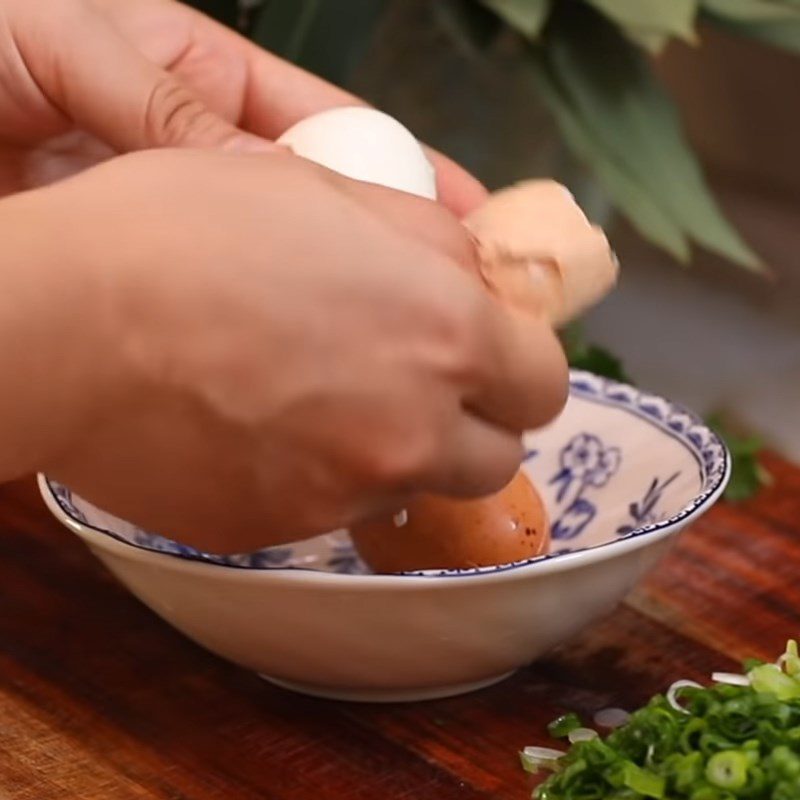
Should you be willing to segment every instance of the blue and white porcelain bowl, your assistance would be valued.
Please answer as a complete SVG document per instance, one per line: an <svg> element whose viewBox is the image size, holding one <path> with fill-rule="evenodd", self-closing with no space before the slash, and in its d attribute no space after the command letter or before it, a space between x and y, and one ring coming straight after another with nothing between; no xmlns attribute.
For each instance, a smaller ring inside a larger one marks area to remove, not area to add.
<svg viewBox="0 0 800 800"><path fill-rule="evenodd" d="M330 533L302 543L235 557L211 556L143 531L100 510L44 477L39 478L43 497L54 515L83 539L93 552L132 593L168 622L204 647L281 685L310 694L341 699L376 701L418 700L461 693L494 683L609 613L664 554L677 533L711 507L723 491L730 473L730 456L721 440L690 412L662 398L583 372L572 372L570 398L564 413L549 427L527 435L525 468L542 493L552 521L552 553L529 561L487 568L392 575L370 575L352 548L346 532Z"/></svg>

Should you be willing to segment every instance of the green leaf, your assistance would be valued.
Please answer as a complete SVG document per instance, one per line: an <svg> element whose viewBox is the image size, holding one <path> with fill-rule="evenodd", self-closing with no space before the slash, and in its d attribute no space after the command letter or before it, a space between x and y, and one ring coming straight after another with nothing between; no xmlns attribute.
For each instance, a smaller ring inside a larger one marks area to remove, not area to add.
<svg viewBox="0 0 800 800"><path fill-rule="evenodd" d="M788 4L771 0L700 0L701 8L717 16L741 22L752 22L798 20L800 16L800 4Z"/></svg>
<svg viewBox="0 0 800 800"><path fill-rule="evenodd" d="M573 357L570 364L573 368L589 371L588 372L625 383L630 383L630 379L624 369L621 361L609 351L596 345L589 345L582 354Z"/></svg>
<svg viewBox="0 0 800 800"><path fill-rule="evenodd" d="M570 366L576 369L584 370L600 376L627 383L633 383L624 370L621 360L606 349L588 342L581 324L577 322L573 322L561 332L560 336Z"/></svg>
<svg viewBox="0 0 800 800"><path fill-rule="evenodd" d="M635 176L628 173L624 164L617 163L605 150L602 145L573 109L544 64L535 58L530 63L534 71L540 95L550 109L567 144L575 154L589 166L600 183L606 190L618 209L624 214L643 237L665 250L681 263L688 263L690 256L688 241L679 227L651 194L637 181Z"/></svg>
<svg viewBox="0 0 800 800"><path fill-rule="evenodd" d="M469 55L479 54L490 45L495 36L504 25L497 15L472 0L439 0L433 7L437 22L458 46Z"/></svg>
<svg viewBox="0 0 800 800"><path fill-rule="evenodd" d="M759 455L762 449L762 442L757 436L744 436L732 428L721 413L714 413L708 417L707 423L725 442L731 454L732 464L732 474L725 492L726 499L733 502L739 502L755 496L762 487L772 483L772 477L759 460Z"/></svg>
<svg viewBox="0 0 800 800"><path fill-rule="evenodd" d="M698 9L698 0L585 0L599 11L622 28L635 34L664 34L677 37L688 41L695 41L694 25Z"/></svg>
<svg viewBox="0 0 800 800"><path fill-rule="evenodd" d="M800 22L780 21L756 23L737 23L715 18L715 20L732 33L758 41L765 44L795 53L800 53Z"/></svg>
<svg viewBox="0 0 800 800"><path fill-rule="evenodd" d="M507 22L510 26L530 39L536 39L547 21L551 8L551 0L480 0L484 5L492 10Z"/></svg>
<svg viewBox="0 0 800 800"><path fill-rule="evenodd" d="M767 44L794 52L800 52L800 0L701 0L703 12L712 20L732 32Z"/></svg>
<svg viewBox="0 0 800 800"><path fill-rule="evenodd" d="M570 712L559 717L551 722L548 726L548 733L555 738L566 738L568 734L582 726L581 720L575 712Z"/></svg>
<svg viewBox="0 0 800 800"><path fill-rule="evenodd" d="M593 140L593 151L604 153L605 159L626 175L693 241L745 268L755 271L763 269L761 262L723 215L707 187L698 162L685 138L676 112L669 97L655 79L645 56L625 40L617 30L590 14L587 21L577 7L568 14L557 15L557 22L548 27L547 46L542 49L551 76L583 129Z"/></svg>
<svg viewBox="0 0 800 800"><path fill-rule="evenodd" d="M670 38L668 34L656 32L627 29L623 32L630 41L654 55L660 54L669 42Z"/></svg>
<svg viewBox="0 0 800 800"><path fill-rule="evenodd" d="M335 0L267 0L254 29L253 38L257 43L288 60L336 84L345 85L368 48L375 30L388 6L388 0L349 0L346 13L342 11L341 4Z"/></svg>

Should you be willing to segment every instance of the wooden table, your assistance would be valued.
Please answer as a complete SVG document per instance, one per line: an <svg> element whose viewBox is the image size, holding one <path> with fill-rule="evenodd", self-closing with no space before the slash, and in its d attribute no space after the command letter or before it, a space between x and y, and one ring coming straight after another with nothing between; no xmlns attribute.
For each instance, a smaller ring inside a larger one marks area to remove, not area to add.
<svg viewBox="0 0 800 800"><path fill-rule="evenodd" d="M714 670L736 669L738 658L776 656L789 636L800 635L800 469L772 458L776 485L743 507L720 504L689 532L655 574L609 619L550 657L494 688L461 698L409 706L358 706L311 700L282 692L200 650L165 625L115 584L78 541L48 517L30 483L0 489L0 799L11 800L127 800L134 797L173 800L345 800L527 798L530 784L518 765L517 751L526 744L546 744L545 722L568 708L588 715L605 706L635 707L679 677L703 679Z"/></svg>

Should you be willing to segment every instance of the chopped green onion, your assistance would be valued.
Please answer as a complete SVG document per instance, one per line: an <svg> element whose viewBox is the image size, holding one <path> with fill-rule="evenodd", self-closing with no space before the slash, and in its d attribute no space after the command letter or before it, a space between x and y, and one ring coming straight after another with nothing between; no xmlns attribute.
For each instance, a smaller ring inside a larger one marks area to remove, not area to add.
<svg viewBox="0 0 800 800"><path fill-rule="evenodd" d="M563 751L557 750L550 748L528 746L519 754L524 771L535 774L543 770L556 771L559 759L567 754Z"/></svg>
<svg viewBox="0 0 800 800"><path fill-rule="evenodd" d="M555 738L565 738L574 730L580 728L582 724L580 719L576 713L569 713L559 717L548 725L548 731L551 736Z"/></svg>
<svg viewBox="0 0 800 800"><path fill-rule="evenodd" d="M789 640L786 651L778 660L777 665L782 668L789 675L793 677L800 675L800 656L798 656L798 643L794 640Z"/></svg>
<svg viewBox="0 0 800 800"><path fill-rule="evenodd" d="M594 723L599 727L611 729L617 728L627 723L630 719L630 713L620 708L608 708L598 711L594 716Z"/></svg>
<svg viewBox="0 0 800 800"><path fill-rule="evenodd" d="M704 774L703 761L702 755L698 752L693 752L685 755L676 754L672 757L672 762L668 770L674 789L678 792L686 793L693 787L700 783L700 781Z"/></svg>
<svg viewBox="0 0 800 800"><path fill-rule="evenodd" d="M722 672L714 672L712 675L712 680L717 683L736 686L746 686L750 685L750 680L747 675L743 675L734 673Z"/></svg>
<svg viewBox="0 0 800 800"><path fill-rule="evenodd" d="M726 789L739 789L745 786L747 782L749 763L746 754L733 750L729 750L714 754L708 761L705 772L708 782L714 786Z"/></svg>
<svg viewBox="0 0 800 800"><path fill-rule="evenodd" d="M572 744L582 741L589 741L598 737L599 734L595 730L583 727L579 727L571 731L568 735L568 741Z"/></svg>
<svg viewBox="0 0 800 800"><path fill-rule="evenodd" d="M611 773L609 777L612 785L623 786L647 798L664 798L665 780L663 776L659 776L640 767L631 761L622 761L615 772Z"/></svg>
<svg viewBox="0 0 800 800"><path fill-rule="evenodd" d="M788 700L800 698L800 681L787 674L777 664L766 664L753 669L749 674L752 687L758 692L763 692L773 694L780 700Z"/></svg>
<svg viewBox="0 0 800 800"><path fill-rule="evenodd" d="M681 693L684 689L702 689L703 687L694 681L688 680L680 680L673 683L667 693L667 701L672 708L682 713L690 714L685 708L678 703L678 699Z"/></svg>
<svg viewBox="0 0 800 800"><path fill-rule="evenodd" d="M657 695L644 707L623 718L623 723L603 738L588 728L582 728L576 715L563 715L549 728L554 734L571 740L568 753L526 747L525 766L552 773L533 793L538 800L800 800L800 654L793 640L777 663L751 662L744 675L714 672L712 685L705 687L691 681L676 681L665 695Z"/></svg>

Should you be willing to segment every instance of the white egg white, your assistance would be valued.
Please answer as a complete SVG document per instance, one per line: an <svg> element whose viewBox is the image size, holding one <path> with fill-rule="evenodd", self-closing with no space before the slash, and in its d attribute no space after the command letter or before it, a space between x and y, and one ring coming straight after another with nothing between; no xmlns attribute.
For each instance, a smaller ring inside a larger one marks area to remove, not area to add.
<svg viewBox="0 0 800 800"><path fill-rule="evenodd" d="M339 107L315 114L294 125L278 139L278 143L287 146L297 155L317 163L350 178L402 191L433 200L437 198L435 171L418 141L401 123L383 112L364 107Z"/></svg>

